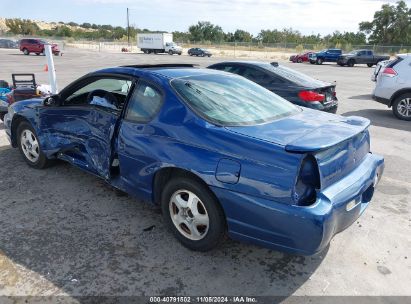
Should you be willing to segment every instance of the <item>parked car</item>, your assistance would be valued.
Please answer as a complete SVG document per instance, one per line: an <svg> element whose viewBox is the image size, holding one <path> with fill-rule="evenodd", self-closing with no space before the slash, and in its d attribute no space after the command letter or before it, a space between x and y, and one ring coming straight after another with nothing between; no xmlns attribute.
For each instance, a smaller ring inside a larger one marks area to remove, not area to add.
<svg viewBox="0 0 411 304"><path fill-rule="evenodd" d="M271 63L263 62L241 61L233 61L214 64L207 68L221 70L240 75L250 80L255 82L276 94L297 105L319 110L336 113L338 106L338 100L336 96L335 85L318 80L299 72L281 65L276 62Z"/></svg>
<svg viewBox="0 0 411 304"><path fill-rule="evenodd" d="M409 54L403 54L397 55L396 59L390 62L386 66L381 68L382 71L378 72L375 88L373 92L373 98L380 103L386 104L389 108L391 107L394 114L397 118L404 120L411 121L411 74L410 70L411 62L411 53Z"/></svg>
<svg viewBox="0 0 411 304"><path fill-rule="evenodd" d="M309 60L309 59L314 52L304 52L306 53L302 53L295 55L290 56L289 60L292 62L297 63L308 62Z"/></svg>
<svg viewBox="0 0 411 304"><path fill-rule="evenodd" d="M325 248L335 234L350 226L363 212L371 201L375 187L383 173L384 158L370 152L369 120L358 117L344 117L297 107L262 87L242 77L220 71L194 68L187 65L134 66L110 68L91 73L74 82L59 93L44 99L34 99L13 103L5 117L5 130L13 147L18 147L28 165L35 168L44 168L54 159L61 159L102 178L111 185L137 197L160 205L166 224L180 242L190 249L203 251L212 249L223 240L226 232L234 239L251 242L270 248L310 255ZM105 100L110 106L98 106L93 103L94 99Z"/></svg>
<svg viewBox="0 0 411 304"><path fill-rule="evenodd" d="M35 39L29 38L31 39L21 39L20 42L20 51L21 51L26 55L30 55L30 53L34 53L37 55L44 54L44 48L45 44L51 44L47 41L42 39ZM59 44L51 43L52 53L57 56L60 52L58 45Z"/></svg>
<svg viewBox="0 0 411 304"><path fill-rule="evenodd" d="M212 53L207 50L203 48L191 48L188 50L188 54L191 56L199 56L203 57L208 56L206 57L211 57Z"/></svg>
<svg viewBox="0 0 411 304"><path fill-rule="evenodd" d="M356 50L349 52L351 53L343 54L338 57L337 64L341 66L345 66L346 65L350 67L352 67L356 64L365 64L369 67L373 67L372 66L377 64L381 61L388 60L390 59L390 56L382 55L374 55L373 51L371 50L367 50L363 49L365 50Z"/></svg>
<svg viewBox="0 0 411 304"><path fill-rule="evenodd" d="M312 54L310 61L311 64L318 64L320 65L325 62L337 62L338 58L342 54L342 50L340 49L326 49L319 52Z"/></svg>
<svg viewBox="0 0 411 304"><path fill-rule="evenodd" d="M371 81L376 82L377 80L377 78L380 73L381 69L387 65L392 61L390 60L386 60L378 62L371 76Z"/></svg>
<svg viewBox="0 0 411 304"><path fill-rule="evenodd" d="M14 49L18 48L18 43L16 41L9 39L0 39L0 48L3 48Z"/></svg>

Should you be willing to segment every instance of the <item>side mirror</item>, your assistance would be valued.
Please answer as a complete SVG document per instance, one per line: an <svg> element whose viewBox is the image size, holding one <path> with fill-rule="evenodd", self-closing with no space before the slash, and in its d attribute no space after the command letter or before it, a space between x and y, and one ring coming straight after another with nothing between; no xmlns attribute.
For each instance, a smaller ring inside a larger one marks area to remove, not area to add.
<svg viewBox="0 0 411 304"><path fill-rule="evenodd" d="M53 95L48 97L43 101L43 105L45 106L49 106L54 107L59 106L63 103L61 103L61 99L59 95Z"/></svg>

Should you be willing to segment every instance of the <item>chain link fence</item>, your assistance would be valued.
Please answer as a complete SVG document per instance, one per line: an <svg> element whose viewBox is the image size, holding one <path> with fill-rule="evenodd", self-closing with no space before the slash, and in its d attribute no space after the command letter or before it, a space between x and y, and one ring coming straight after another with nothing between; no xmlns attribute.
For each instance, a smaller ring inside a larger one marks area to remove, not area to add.
<svg viewBox="0 0 411 304"><path fill-rule="evenodd" d="M243 57L273 59L287 59L292 54L308 51L317 51L328 48L342 48L344 53L357 49L370 49L379 54L394 55L400 53L411 53L411 46L401 45L360 45L324 43L312 44L306 44L282 42L274 43L248 42L225 42L217 43L213 42L179 41L175 41L183 47L183 52L186 53L189 48L196 47L205 48L211 51L214 56L242 58ZM62 51L67 47L91 50L103 52L119 52L127 50L129 52L139 52L135 40L129 44L125 41L92 40L56 37L46 37L43 39L52 41L59 44ZM3 37L10 39L18 40L25 37Z"/></svg>

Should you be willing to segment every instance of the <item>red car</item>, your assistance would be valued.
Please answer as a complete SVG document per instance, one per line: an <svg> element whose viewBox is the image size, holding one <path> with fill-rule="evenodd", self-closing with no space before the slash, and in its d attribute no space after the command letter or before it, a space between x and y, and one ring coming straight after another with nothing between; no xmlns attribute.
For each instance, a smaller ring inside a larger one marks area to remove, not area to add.
<svg viewBox="0 0 411 304"><path fill-rule="evenodd" d="M309 51L311 52L302 53L295 55L290 56L290 58L289 60L295 63L297 62L298 63L307 62L309 61L309 57L315 52L313 52Z"/></svg>
<svg viewBox="0 0 411 304"><path fill-rule="evenodd" d="M45 44L49 44L50 43L42 39L35 39L29 38L31 39L21 39L20 42L20 51L21 51L26 55L30 55L30 53L34 53L37 55L44 54L44 46ZM55 56L59 55L60 51L57 44L51 44L52 52Z"/></svg>

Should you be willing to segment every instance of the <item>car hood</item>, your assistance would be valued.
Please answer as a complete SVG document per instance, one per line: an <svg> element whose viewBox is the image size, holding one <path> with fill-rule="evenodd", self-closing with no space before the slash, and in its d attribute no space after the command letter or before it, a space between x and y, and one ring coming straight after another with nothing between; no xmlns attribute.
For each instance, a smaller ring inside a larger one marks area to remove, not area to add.
<svg viewBox="0 0 411 304"><path fill-rule="evenodd" d="M35 108L42 105L44 98L33 98L31 99L23 100L15 102L11 105L11 107L16 108L24 108L22 107L29 108Z"/></svg>
<svg viewBox="0 0 411 304"><path fill-rule="evenodd" d="M368 119L353 116L347 117L341 116L304 108L300 113L268 123L254 126L226 127L229 131L265 141L284 146L286 151L295 152L313 152L328 148L353 137L366 129L370 123Z"/></svg>

